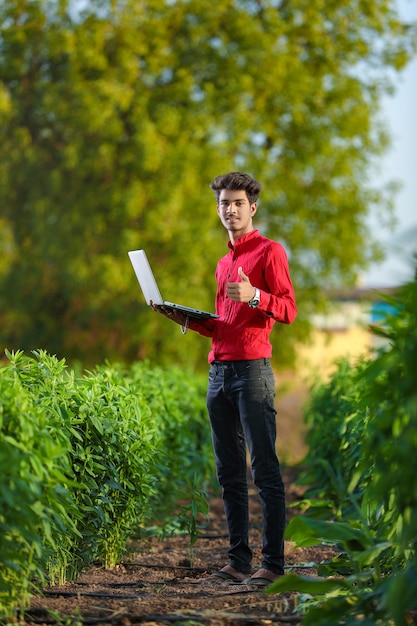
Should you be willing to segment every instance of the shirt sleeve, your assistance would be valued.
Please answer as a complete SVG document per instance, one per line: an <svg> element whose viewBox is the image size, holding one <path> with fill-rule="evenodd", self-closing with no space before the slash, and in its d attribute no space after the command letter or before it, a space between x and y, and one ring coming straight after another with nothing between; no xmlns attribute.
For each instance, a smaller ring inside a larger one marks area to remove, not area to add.
<svg viewBox="0 0 417 626"><path fill-rule="evenodd" d="M269 316L273 317L278 322L286 324L291 324L297 316L297 310L294 290L290 276L288 262L286 253L283 247L279 243L275 242L267 252L267 258L265 259L264 272L265 287L255 286L260 288L261 293L259 309Z"/></svg>

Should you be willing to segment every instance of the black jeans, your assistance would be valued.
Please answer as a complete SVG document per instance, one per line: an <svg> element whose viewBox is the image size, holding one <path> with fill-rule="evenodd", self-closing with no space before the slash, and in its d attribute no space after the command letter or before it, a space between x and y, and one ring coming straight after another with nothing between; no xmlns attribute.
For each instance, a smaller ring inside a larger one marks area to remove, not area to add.
<svg viewBox="0 0 417 626"><path fill-rule="evenodd" d="M207 401L218 480L221 487L230 540L229 558L232 568L247 574L251 568L252 552L248 543L249 515L246 453L246 443L249 450L253 480L258 489L262 510L263 534L262 552L263 557L261 566L277 574L284 574L285 491L276 450L276 413L274 405L275 391L274 377L269 359L255 359L257 360L214 362L210 368Z"/></svg>

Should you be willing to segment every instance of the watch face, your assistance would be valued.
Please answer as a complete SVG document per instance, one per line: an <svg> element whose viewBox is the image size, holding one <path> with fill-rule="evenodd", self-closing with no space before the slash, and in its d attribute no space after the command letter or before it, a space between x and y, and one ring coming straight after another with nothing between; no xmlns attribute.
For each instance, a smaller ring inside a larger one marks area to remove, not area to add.
<svg viewBox="0 0 417 626"><path fill-rule="evenodd" d="M251 308L255 308L259 305L260 301L260 290L257 288L255 288L255 294L253 298L248 302L248 304Z"/></svg>

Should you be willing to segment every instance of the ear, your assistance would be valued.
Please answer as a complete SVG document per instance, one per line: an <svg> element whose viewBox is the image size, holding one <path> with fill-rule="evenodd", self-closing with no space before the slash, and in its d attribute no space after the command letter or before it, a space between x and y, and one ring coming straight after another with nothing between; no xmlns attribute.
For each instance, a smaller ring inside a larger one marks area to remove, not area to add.
<svg viewBox="0 0 417 626"><path fill-rule="evenodd" d="M250 208L250 210L251 216L255 215L255 214L257 210L257 203L255 202L254 204L253 202Z"/></svg>

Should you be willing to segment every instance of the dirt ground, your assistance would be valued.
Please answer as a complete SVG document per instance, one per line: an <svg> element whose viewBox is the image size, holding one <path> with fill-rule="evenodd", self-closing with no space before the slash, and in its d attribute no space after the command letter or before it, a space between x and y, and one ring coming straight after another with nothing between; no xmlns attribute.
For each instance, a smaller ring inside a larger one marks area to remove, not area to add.
<svg viewBox="0 0 417 626"><path fill-rule="evenodd" d="M210 500L209 522L194 546L192 567L189 559L190 551L189 537L182 536L160 541L154 538L138 543L132 542L127 556L114 571L106 571L98 564L84 573L76 583L68 583L60 587L44 588L43 593L33 597L30 608L26 614L26 624L57 624L71 626L79 624L119 625L144 624L150 626L175 625L214 626L284 624L301 622L301 615L293 611L297 602L295 593L269 594L264 590L243 585L223 583L213 585L201 584L200 579L227 564L228 539L221 498L213 496ZM283 470L288 504L301 500L302 490L295 482L299 471L293 463L303 457L305 450L300 423L300 408L306 394L300 389L291 389L277 401L281 454L292 460L292 464L285 464ZM286 571L311 576L317 576L316 564L335 555L333 549L320 546L308 548L296 548L286 541ZM251 485L251 526L250 537L254 555L254 570L259 566L261 559L261 524L260 505L256 489ZM296 509L288 508L288 518L297 513ZM292 437L287 450L283 448L288 437Z"/></svg>
<svg viewBox="0 0 417 626"><path fill-rule="evenodd" d="M221 499L213 496L210 502L210 522L194 546L192 568L189 559L189 539L185 535L160 541L153 538L139 544L132 542L128 555L114 571L106 571L99 564L85 572L77 582L44 589L43 594L33 597L30 609L26 615L26 624L107 624L160 626L170 624L215 626L276 624L301 622L301 616L294 613L295 594L267 594L261 589L225 583L210 585L199 583L199 579L227 564L227 535ZM335 551L321 546L299 549L286 542L286 571L312 576L318 575L314 564L332 557ZM261 541L260 508L256 490L251 487L251 542L254 552L254 569L261 561L260 546ZM295 471L287 468L284 472L289 502L300 498L300 489L294 483ZM289 509L289 517L296 511Z"/></svg>

